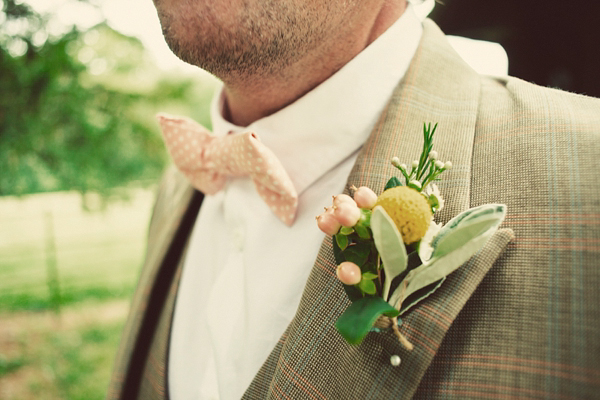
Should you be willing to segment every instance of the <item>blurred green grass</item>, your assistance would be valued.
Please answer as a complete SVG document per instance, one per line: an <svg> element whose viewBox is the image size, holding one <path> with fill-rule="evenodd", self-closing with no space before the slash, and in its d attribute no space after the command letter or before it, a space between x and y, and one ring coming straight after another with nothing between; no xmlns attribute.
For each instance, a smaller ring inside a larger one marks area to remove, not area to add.
<svg viewBox="0 0 600 400"><path fill-rule="evenodd" d="M99 399L104 398L129 304L143 260L146 232L154 197L153 190L133 189L126 192L130 200L108 202L106 206L92 196L85 201L92 211L84 211L80 194L68 192L38 194L21 197L0 197L0 399ZM56 265L59 297L53 297L50 268Z"/></svg>
<svg viewBox="0 0 600 400"><path fill-rule="evenodd" d="M0 398L7 400L28 399L102 399L105 395L128 304L126 300L102 302L86 302L66 307L59 316L50 311L0 313L3 322L0 331Z"/></svg>
<svg viewBox="0 0 600 400"><path fill-rule="evenodd" d="M56 264L61 305L67 305L90 299L101 300L126 297L131 294L140 268L145 248L145 234L153 198L152 190L139 190L131 191L131 200L112 203L95 211L82 210L81 198L78 194L69 192L38 194L21 198L9 197L0 199L0 298L0 310L40 310L54 308L50 300L48 263Z"/></svg>

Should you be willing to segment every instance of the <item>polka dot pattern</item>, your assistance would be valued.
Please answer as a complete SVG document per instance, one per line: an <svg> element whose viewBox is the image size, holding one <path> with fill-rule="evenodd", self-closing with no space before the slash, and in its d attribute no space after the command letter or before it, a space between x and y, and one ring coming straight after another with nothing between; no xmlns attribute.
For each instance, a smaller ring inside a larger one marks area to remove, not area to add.
<svg viewBox="0 0 600 400"><path fill-rule="evenodd" d="M195 121L182 117L174 117L159 113L158 118L167 148L175 164L195 188L207 194L213 194L222 189L228 176L249 176L255 184L257 192L278 218L288 226L293 224L298 204L298 196L291 180L277 157L260 141L255 133L250 132L228 135L224 137L216 137Z"/></svg>

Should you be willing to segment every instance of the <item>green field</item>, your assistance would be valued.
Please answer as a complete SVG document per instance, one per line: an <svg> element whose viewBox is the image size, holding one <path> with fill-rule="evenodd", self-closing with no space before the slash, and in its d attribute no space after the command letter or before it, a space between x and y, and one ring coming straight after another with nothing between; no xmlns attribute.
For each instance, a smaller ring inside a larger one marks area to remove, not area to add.
<svg viewBox="0 0 600 400"><path fill-rule="evenodd" d="M87 198L87 203L94 211L83 211L81 196L76 193L54 193L33 195L20 198L6 197L0 199L0 399L100 399L104 397L114 357L145 249L145 235L154 195L152 190L129 190L130 200L111 202L105 207L94 197Z"/></svg>

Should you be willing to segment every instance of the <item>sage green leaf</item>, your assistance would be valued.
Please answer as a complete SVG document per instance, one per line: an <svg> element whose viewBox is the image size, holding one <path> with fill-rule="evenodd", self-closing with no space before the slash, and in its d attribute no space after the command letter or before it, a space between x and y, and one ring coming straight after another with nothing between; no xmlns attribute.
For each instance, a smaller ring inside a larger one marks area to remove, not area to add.
<svg viewBox="0 0 600 400"><path fill-rule="evenodd" d="M347 248L349 241L347 236L343 234L339 233L335 235L335 239L339 248L343 251Z"/></svg>
<svg viewBox="0 0 600 400"><path fill-rule="evenodd" d="M407 263L407 252L401 235L393 221L381 206L377 206L373 210L371 218L371 227L375 244L382 261L385 274L385 280L383 290L383 299L387 300L391 286L392 280L406 269Z"/></svg>
<svg viewBox="0 0 600 400"><path fill-rule="evenodd" d="M388 189L400 186L403 186L400 180L396 177L393 177L389 179L384 188L384 191Z"/></svg>
<svg viewBox="0 0 600 400"><path fill-rule="evenodd" d="M403 301L400 308L400 315L402 315L411 308L435 292L442 284L446 278L443 278L438 281L424 287L414 292ZM398 308L397 306L394 308Z"/></svg>
<svg viewBox="0 0 600 400"><path fill-rule="evenodd" d="M475 207L465 211L452 219L443 227L436 236L431 245L433 249L431 258L439 258L455 250L479 235L484 233L490 229L497 228L502 222L506 214L506 206L502 204L487 204L481 206Z"/></svg>
<svg viewBox="0 0 600 400"><path fill-rule="evenodd" d="M451 252L440 258L433 258L428 262L413 270L406 276L405 280L408 284L403 298L406 298L416 291L441 279L447 276L467 261L478 251L483 247L493 232L487 233L480 235L458 249Z"/></svg>
<svg viewBox="0 0 600 400"><path fill-rule="evenodd" d="M460 214L447 223L440 231L432 243L433 251L432 258L420 266L410 271L404 279L407 286L403 294L401 285L396 289L390 298L390 304L396 305L416 292L431 285L432 289L417 299L413 299L408 306L412 306L435 291L441 285L433 285L453 272L481 249L503 221L506 213L506 206L501 204L489 204L470 209ZM407 309L403 305L403 312Z"/></svg>
<svg viewBox="0 0 600 400"><path fill-rule="evenodd" d="M419 267L409 272L405 279L408 285L403 297L407 298L413 293L447 276L467 261L481 249L498 228L504 218L506 209L505 205L491 204L474 208L456 224L445 235L435 248L432 258Z"/></svg>
<svg viewBox="0 0 600 400"><path fill-rule="evenodd" d="M374 323L380 315L385 315L389 317L394 317L398 315L398 311L386 302L381 297L366 297L353 302L338 319L335 324L338 331L348 343L355 345L360 344L370 330Z"/></svg>
<svg viewBox="0 0 600 400"><path fill-rule="evenodd" d="M364 279L363 279L359 282L358 286L360 290L366 294L371 295L375 295L377 291L375 284L372 280Z"/></svg>

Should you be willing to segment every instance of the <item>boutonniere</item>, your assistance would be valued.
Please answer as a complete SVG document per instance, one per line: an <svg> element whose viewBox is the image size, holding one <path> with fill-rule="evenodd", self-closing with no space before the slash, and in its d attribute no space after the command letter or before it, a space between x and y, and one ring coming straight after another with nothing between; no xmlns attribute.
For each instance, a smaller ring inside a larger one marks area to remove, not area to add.
<svg viewBox="0 0 600 400"><path fill-rule="evenodd" d="M440 287L447 276L458 268L482 248L504 219L507 206L500 204L487 204L464 211L443 225L435 222L434 215L444 207L444 200L436 184L444 172L452 168L451 161L442 162L433 147L433 137L438 125L424 124L423 132L424 142L420 157L408 166L395 157L390 162L401 174L390 178L380 196L368 187L351 187L354 196L342 194L333 197L333 204L317 217L317 224L322 231L333 236L333 248L337 266L336 273L352 303L336 321L336 328L349 344L359 344L370 331L392 330L403 345L409 350L414 347L400 332L401 316Z"/></svg>

